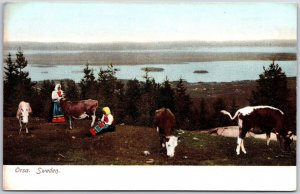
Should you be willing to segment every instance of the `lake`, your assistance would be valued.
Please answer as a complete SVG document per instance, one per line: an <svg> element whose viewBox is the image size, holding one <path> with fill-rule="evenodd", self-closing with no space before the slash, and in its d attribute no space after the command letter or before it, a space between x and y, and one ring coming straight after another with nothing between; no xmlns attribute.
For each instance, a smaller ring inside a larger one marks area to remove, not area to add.
<svg viewBox="0 0 300 194"><path fill-rule="evenodd" d="M114 65L114 68L118 69L116 75L118 79L137 79L141 81L144 80L143 76L146 73L141 69L147 67L163 68L165 70L158 72L149 72L149 76L154 78L156 82L162 83L166 78L171 81L175 81L181 78L191 83L202 82L227 82L245 80L255 80L259 79L259 74L263 73L263 66L268 67L273 61L253 60L255 61L223 61L201 62L192 62L180 64L154 64L132 65ZM50 67L37 64L29 64L25 69L25 71L29 71L29 75L33 81L38 81L50 79L72 79L76 82L80 82L83 77L83 73L84 65L58 65ZM293 77L297 76L297 61L274 61L281 67L288 77ZM94 74L97 78L100 67L105 70L108 66L90 66L90 68L94 69ZM200 70L206 71L209 73L194 73L194 71L198 71Z"/></svg>

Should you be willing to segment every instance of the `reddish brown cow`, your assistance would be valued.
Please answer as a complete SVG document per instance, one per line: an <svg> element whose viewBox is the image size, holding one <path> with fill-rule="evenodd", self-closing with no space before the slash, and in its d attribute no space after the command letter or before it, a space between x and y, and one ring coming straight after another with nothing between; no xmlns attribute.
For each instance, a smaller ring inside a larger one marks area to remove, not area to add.
<svg viewBox="0 0 300 194"><path fill-rule="evenodd" d="M178 144L177 142L178 138L174 136L174 129L176 125L176 122L174 114L168 109L164 108L160 108L162 109L156 110L155 115L155 124L157 128L158 133L159 132L161 144L162 148L166 147L167 153L168 156L173 157L175 152L175 148Z"/></svg>
<svg viewBox="0 0 300 194"><path fill-rule="evenodd" d="M81 119L92 116L92 119L91 128L94 124L96 116L95 113L98 106L98 102L97 100L87 99L89 100L75 101L74 102L68 101L64 100L66 99L61 99L60 102L61 107L66 117L68 117L70 125L70 129L72 129L72 118L77 119Z"/></svg>

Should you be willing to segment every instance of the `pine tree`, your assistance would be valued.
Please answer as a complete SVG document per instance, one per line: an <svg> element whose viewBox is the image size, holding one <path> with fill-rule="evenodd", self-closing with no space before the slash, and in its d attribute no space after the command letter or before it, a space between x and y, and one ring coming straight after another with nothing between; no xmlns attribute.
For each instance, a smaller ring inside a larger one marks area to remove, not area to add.
<svg viewBox="0 0 300 194"><path fill-rule="evenodd" d="M141 97L140 84L138 80L134 79L135 80L129 80L127 83L127 89L125 95L125 101L124 105L126 108L126 113L127 113L126 117L126 121L129 123L133 124L137 124L139 120L140 112L140 101Z"/></svg>
<svg viewBox="0 0 300 194"><path fill-rule="evenodd" d="M287 99L289 91L287 85L287 78L285 74L282 70L280 66L273 61L267 69L263 67L264 72L263 73L259 75L259 79L256 81L257 83L256 91L252 91L252 98L249 102L253 105L268 105L273 106L280 109L284 111L288 111L288 103Z"/></svg>
<svg viewBox="0 0 300 194"><path fill-rule="evenodd" d="M70 80L66 80L66 85L65 92L66 98L72 101L80 100L79 99L79 93L78 88L75 82L76 81Z"/></svg>
<svg viewBox="0 0 300 194"><path fill-rule="evenodd" d="M11 58L11 54L9 53L5 61L6 65L4 68L4 115L7 116L11 116L12 112L13 100L15 99L16 91L16 87L17 83L16 76L17 70L15 64L12 60Z"/></svg>
<svg viewBox="0 0 300 194"><path fill-rule="evenodd" d="M115 99L114 94L116 87L117 78L116 77L116 72L112 64L108 65L107 69L103 70L101 67L98 76L99 94L99 96L102 96L101 100L105 106L109 106L112 109L114 109L115 104L114 99Z"/></svg>
<svg viewBox="0 0 300 194"><path fill-rule="evenodd" d="M156 101L157 97L157 85L155 82L155 80L148 75L148 70L146 67L145 71L145 75L143 77L145 80L145 82L141 82L141 105L140 107L141 117L140 119L142 123L141 124L148 126L152 126L153 124L153 116L157 107Z"/></svg>
<svg viewBox="0 0 300 194"><path fill-rule="evenodd" d="M85 68L83 70L84 76L80 83L79 84L81 91L81 99L89 99L89 98L93 99L97 98L97 83L95 79L94 72L93 74L93 69L90 69L89 66L90 65L88 62L85 64Z"/></svg>
<svg viewBox="0 0 300 194"><path fill-rule="evenodd" d="M157 100L158 108L162 108L163 107L168 108L173 112L175 112L175 107L174 90L172 88L170 83L167 77L162 86L160 86L159 91L158 98Z"/></svg>
<svg viewBox="0 0 300 194"><path fill-rule="evenodd" d="M126 107L124 105L125 99L126 101L125 94L125 90L124 85L121 81L117 81L116 83L115 102L114 114L115 122L118 123L123 123L125 121L126 111L125 112Z"/></svg>
<svg viewBox="0 0 300 194"><path fill-rule="evenodd" d="M19 101L27 101L31 103L35 103L34 98L33 98L36 94L37 90L32 87L36 84L31 82L28 72L24 71L28 63L25 57L21 48L19 48L16 54L16 58L15 62L12 61L11 54L9 53L6 60L6 65L4 68L4 116L12 116L15 114Z"/></svg>
<svg viewBox="0 0 300 194"><path fill-rule="evenodd" d="M54 81L46 80L44 80L41 86L41 90L40 91L39 96L41 100L41 104L42 106L40 107L41 111L41 116L46 119L50 122L52 121L52 114L53 116L52 109L52 99L51 97L53 89L54 91L55 85Z"/></svg>
<svg viewBox="0 0 300 194"><path fill-rule="evenodd" d="M18 96L16 99L16 100L21 101L21 100L30 101L32 95L34 95L34 92L33 87L35 84L31 82L31 78L29 76L29 72L24 71L28 63L25 57L21 48L19 48L16 54L16 59L15 63L16 69L16 77L17 83L16 88Z"/></svg>
<svg viewBox="0 0 300 194"><path fill-rule="evenodd" d="M268 68L263 68L264 72L259 75L259 79L257 81L257 86L255 91L252 91L252 97L250 100L250 105L267 105L275 107L281 109L285 113L286 123L286 127L293 131L296 129L296 111L295 113L296 108L292 107L288 99L289 93L287 78L286 74L283 71L281 67L277 64L273 61Z"/></svg>
<svg viewBox="0 0 300 194"><path fill-rule="evenodd" d="M192 103L191 102L190 97L187 93L186 95L186 88L183 83L183 79L181 77L176 86L175 93L175 113L178 127L182 128L182 127L187 129L188 128L190 127L190 121L189 117L190 115L191 109L190 107Z"/></svg>

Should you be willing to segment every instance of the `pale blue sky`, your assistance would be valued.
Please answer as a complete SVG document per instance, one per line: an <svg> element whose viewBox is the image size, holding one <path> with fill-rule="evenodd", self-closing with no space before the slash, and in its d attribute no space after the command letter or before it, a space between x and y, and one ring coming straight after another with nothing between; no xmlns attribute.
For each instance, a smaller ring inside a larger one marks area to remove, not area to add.
<svg viewBox="0 0 300 194"><path fill-rule="evenodd" d="M205 41L248 40L279 39L296 39L297 33L297 8L296 4L286 3L197 3L155 3L121 3L116 2L110 3L106 2L82 3L47 3L10 3L5 5L4 12L4 41L28 41L51 42L109 42L128 41L139 42L162 41L203 40Z"/></svg>

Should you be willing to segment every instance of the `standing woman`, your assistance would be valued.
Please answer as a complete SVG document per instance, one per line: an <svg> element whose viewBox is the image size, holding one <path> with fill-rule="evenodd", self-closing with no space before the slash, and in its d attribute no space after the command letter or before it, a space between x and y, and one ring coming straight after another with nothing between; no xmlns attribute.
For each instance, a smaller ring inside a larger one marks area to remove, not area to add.
<svg viewBox="0 0 300 194"><path fill-rule="evenodd" d="M52 93L53 110L53 115L52 122L55 123L60 123L65 122L64 114L63 113L61 109L61 107L59 101L62 97L63 95L63 91L61 90L61 86L60 84L56 84L54 91Z"/></svg>

